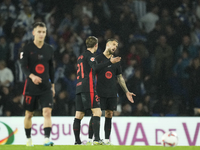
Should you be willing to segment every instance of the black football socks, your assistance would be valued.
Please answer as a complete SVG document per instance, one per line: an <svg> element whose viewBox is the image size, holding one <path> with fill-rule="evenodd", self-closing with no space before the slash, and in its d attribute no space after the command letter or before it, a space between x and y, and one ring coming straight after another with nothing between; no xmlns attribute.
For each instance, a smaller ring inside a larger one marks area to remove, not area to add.
<svg viewBox="0 0 200 150"><path fill-rule="evenodd" d="M109 139L111 131L111 122L112 118L105 118L104 130L105 132L105 139Z"/></svg>
<svg viewBox="0 0 200 150"><path fill-rule="evenodd" d="M94 141L99 141L100 139L99 135L100 125L100 117L96 116L93 116L92 123L93 130L94 134Z"/></svg>
<svg viewBox="0 0 200 150"><path fill-rule="evenodd" d="M80 126L81 120L76 118L74 119L73 128L75 139L75 144L81 144L80 135L79 137L80 133Z"/></svg>
<svg viewBox="0 0 200 150"><path fill-rule="evenodd" d="M92 115L89 123L89 132L88 130L89 135L89 139L92 139L93 137L93 126L92 125L93 121L93 117Z"/></svg>
<svg viewBox="0 0 200 150"><path fill-rule="evenodd" d="M44 130L44 134L45 138L49 138L50 136L51 131L51 127L45 127Z"/></svg>
<svg viewBox="0 0 200 150"><path fill-rule="evenodd" d="M26 137L29 138L31 138L31 128L27 129L25 128Z"/></svg>

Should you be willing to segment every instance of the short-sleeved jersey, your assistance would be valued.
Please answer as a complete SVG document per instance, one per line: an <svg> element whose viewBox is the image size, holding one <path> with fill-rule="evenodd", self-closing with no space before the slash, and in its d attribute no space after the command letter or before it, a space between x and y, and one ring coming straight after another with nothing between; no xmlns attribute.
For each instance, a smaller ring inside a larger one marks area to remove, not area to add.
<svg viewBox="0 0 200 150"><path fill-rule="evenodd" d="M108 59L105 63L99 64L97 64L95 58L94 54L92 53L88 50L87 50L81 54L78 58L77 63L77 81L76 90L76 94L83 92L91 92L91 93L95 92L95 85L94 80L95 76L95 72L97 72L103 68L111 64L111 63Z"/></svg>
<svg viewBox="0 0 200 150"><path fill-rule="evenodd" d="M114 63L116 64L112 64L102 69L97 75L97 84L96 88L98 95L98 96L103 97L117 97L117 86L116 79L117 75L123 74L122 73L122 71L120 63ZM98 63L102 63L109 60L104 54L101 54L96 57L97 64Z"/></svg>
<svg viewBox="0 0 200 150"><path fill-rule="evenodd" d="M51 83L54 83L54 75L53 60L53 56L54 52L52 47L48 44L44 43L45 44L41 47L43 48L39 48L32 42L31 42L24 46L23 50L24 51L20 53L20 58L21 66L23 71L27 77L26 82L25 80L24 90L23 94L26 95L26 94L31 95L39 95L49 91L50 89L51 91ZM34 84L32 81L29 77L29 76L31 73L42 78L42 83L41 83L38 85Z"/></svg>

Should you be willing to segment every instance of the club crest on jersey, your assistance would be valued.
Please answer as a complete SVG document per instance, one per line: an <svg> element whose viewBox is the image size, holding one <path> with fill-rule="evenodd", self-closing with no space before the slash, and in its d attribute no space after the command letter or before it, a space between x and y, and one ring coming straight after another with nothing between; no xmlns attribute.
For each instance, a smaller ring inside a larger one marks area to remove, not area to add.
<svg viewBox="0 0 200 150"><path fill-rule="evenodd" d="M91 61L95 61L95 58L93 57L90 58Z"/></svg>

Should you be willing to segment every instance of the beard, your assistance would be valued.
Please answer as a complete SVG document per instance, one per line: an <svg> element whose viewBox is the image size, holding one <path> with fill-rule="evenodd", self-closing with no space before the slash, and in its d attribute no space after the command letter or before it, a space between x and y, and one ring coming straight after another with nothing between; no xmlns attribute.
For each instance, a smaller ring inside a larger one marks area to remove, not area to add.
<svg viewBox="0 0 200 150"><path fill-rule="evenodd" d="M109 51L109 54L114 54L114 53L111 48Z"/></svg>

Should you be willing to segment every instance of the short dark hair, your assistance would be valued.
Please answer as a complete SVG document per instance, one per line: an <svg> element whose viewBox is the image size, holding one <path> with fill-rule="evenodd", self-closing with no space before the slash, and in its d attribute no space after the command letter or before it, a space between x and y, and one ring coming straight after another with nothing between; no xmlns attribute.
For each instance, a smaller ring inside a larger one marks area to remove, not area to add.
<svg viewBox="0 0 200 150"><path fill-rule="evenodd" d="M119 43L117 39L111 38L112 39L108 39L106 43L115 41L115 42Z"/></svg>
<svg viewBox="0 0 200 150"><path fill-rule="evenodd" d="M88 48L92 48L98 43L98 39L94 36L89 36L86 40L86 47Z"/></svg>
<svg viewBox="0 0 200 150"><path fill-rule="evenodd" d="M37 26L42 27L46 27L45 23L43 22L37 22L33 24L33 29L37 27Z"/></svg>

